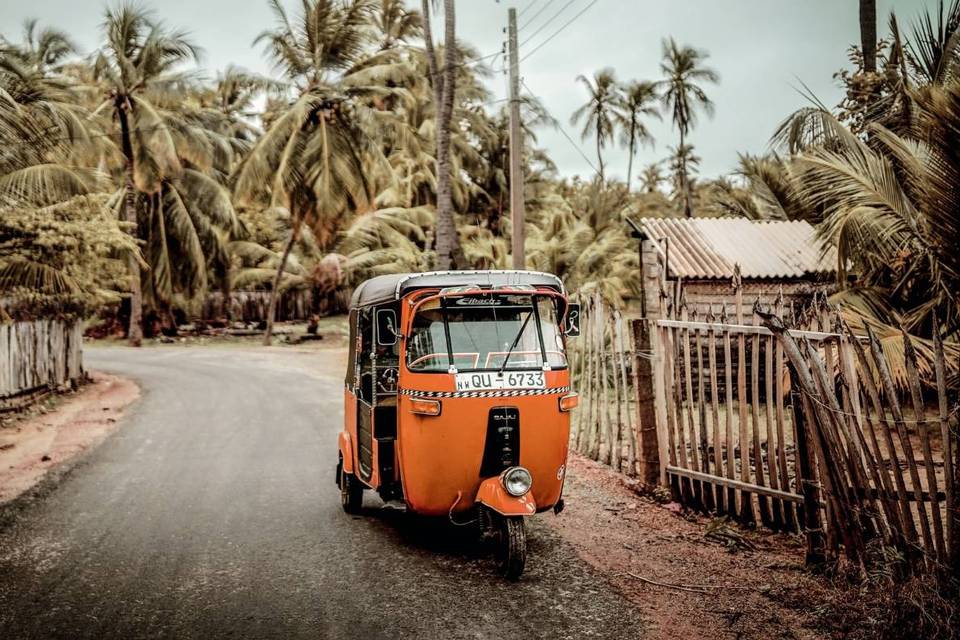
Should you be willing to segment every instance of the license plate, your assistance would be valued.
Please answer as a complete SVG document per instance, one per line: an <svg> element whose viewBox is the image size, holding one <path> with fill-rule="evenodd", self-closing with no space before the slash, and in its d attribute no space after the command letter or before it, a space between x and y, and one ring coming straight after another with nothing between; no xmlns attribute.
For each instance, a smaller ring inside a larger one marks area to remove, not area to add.
<svg viewBox="0 0 960 640"><path fill-rule="evenodd" d="M495 372L461 373L456 374L456 387L457 391L511 389L541 389L545 387L544 375L542 371L533 372L505 372L501 375Z"/></svg>

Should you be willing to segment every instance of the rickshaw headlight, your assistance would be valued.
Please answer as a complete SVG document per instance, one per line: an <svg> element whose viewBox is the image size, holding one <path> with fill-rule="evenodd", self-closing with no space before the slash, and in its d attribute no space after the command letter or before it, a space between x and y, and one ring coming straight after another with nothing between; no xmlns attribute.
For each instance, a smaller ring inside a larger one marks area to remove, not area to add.
<svg viewBox="0 0 960 640"><path fill-rule="evenodd" d="M439 401L420 398L412 398L411 400L410 409L412 413L431 416L435 416L440 415L441 409L441 404Z"/></svg>
<svg viewBox="0 0 960 640"><path fill-rule="evenodd" d="M511 496L520 497L528 493L532 485L532 477L529 471L522 467L512 467L504 472L502 476L502 483L504 488Z"/></svg>

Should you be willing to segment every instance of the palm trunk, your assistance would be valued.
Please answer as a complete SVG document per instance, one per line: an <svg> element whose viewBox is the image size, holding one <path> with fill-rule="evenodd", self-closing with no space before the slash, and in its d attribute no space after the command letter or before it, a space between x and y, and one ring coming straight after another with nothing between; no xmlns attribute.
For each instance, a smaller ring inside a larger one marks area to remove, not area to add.
<svg viewBox="0 0 960 640"><path fill-rule="evenodd" d="M125 99L118 99L116 107L121 130L121 143L125 161L125 178L124 217L125 221L133 225L129 232L134 238L138 238L136 203L136 195L134 177L134 162L129 123L126 109L128 104ZM130 346L138 347L142 345L143 335L142 317L143 299L142 294L140 264L136 255L131 254L128 259L128 267L130 274L130 317L128 331L128 338Z"/></svg>
<svg viewBox="0 0 960 640"><path fill-rule="evenodd" d="M859 22L864 72L875 73L877 69L877 19L876 0L859 0Z"/></svg>
<svg viewBox="0 0 960 640"><path fill-rule="evenodd" d="M604 185L605 178L604 173L604 165L602 155L601 132L598 125L596 135L597 140L596 145L598 160L599 172L598 170L599 183L601 187Z"/></svg>
<svg viewBox="0 0 960 640"><path fill-rule="evenodd" d="M685 145L685 134L682 127L680 130L680 144L679 148L681 168L681 192L684 204L684 213L686 218L692 218L692 212L691 197L689 187L689 181L687 173L687 166L686 153L684 149Z"/></svg>
<svg viewBox="0 0 960 640"><path fill-rule="evenodd" d="M267 323L263 341L264 345L269 346L272 341L272 335L277 306L279 295L279 286L285 266L293 247L297 240L300 224L299 222L294 222L294 226L291 231L291 235L285 247L273 281L268 304Z"/></svg>
<svg viewBox="0 0 960 640"><path fill-rule="evenodd" d="M630 135L628 167L626 184L627 186L627 191L629 192L631 187L632 171L632 167L634 158L636 139L635 141L636 131L635 124L631 123Z"/></svg>
<svg viewBox="0 0 960 640"><path fill-rule="evenodd" d="M455 92L456 68L455 9L453 0L444 0L445 45L444 66L442 75L438 72L436 57L429 26L429 0L423 0L425 45L430 66L430 72L434 82L434 97L436 106L437 132L437 148L436 152L437 174L436 267L445 271L455 265L462 266L462 255L453 214L450 162L450 131Z"/></svg>

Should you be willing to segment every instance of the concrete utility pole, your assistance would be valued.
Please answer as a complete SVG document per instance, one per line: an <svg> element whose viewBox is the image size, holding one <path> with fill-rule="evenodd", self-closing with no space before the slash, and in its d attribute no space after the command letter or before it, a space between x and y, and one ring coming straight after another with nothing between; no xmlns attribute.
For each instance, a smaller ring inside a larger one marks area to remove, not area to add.
<svg viewBox="0 0 960 640"><path fill-rule="evenodd" d="M511 7L508 12L509 26L509 38L510 108L509 112L510 120L510 202L512 226L512 264L514 269L525 269L525 233L524 180L522 170L522 151L523 147L520 114L518 40L517 36L516 9Z"/></svg>

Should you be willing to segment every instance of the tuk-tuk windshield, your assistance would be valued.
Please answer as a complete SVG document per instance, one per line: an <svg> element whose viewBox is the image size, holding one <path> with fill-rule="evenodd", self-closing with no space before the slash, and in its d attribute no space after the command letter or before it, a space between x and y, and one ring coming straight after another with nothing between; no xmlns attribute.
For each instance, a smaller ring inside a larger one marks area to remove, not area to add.
<svg viewBox="0 0 960 640"><path fill-rule="evenodd" d="M560 332L556 306L553 298L545 296L521 295L497 295L478 297L455 297L433 301L421 307L414 318L411 337L407 344L407 366L413 372L447 372L452 364L460 371L504 370L541 370L545 362L552 368L562 368L567 364Z"/></svg>

